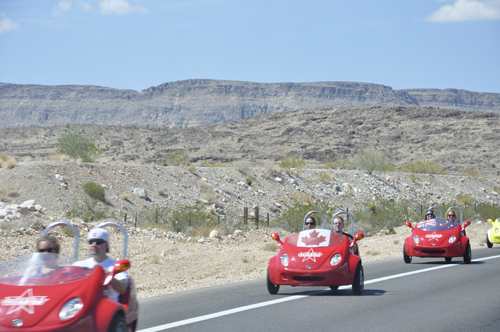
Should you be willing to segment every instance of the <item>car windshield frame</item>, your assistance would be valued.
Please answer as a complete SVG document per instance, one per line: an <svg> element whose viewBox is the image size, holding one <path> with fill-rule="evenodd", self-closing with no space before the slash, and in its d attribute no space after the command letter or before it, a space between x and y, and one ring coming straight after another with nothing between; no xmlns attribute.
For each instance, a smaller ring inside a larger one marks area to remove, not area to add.
<svg viewBox="0 0 500 332"><path fill-rule="evenodd" d="M27 255L21 256L5 262L0 263L0 284L18 286L42 286L63 284L78 281L87 278L96 271L97 267L90 268L75 266L72 265L73 259L70 257L58 254L48 253L34 253Z"/></svg>

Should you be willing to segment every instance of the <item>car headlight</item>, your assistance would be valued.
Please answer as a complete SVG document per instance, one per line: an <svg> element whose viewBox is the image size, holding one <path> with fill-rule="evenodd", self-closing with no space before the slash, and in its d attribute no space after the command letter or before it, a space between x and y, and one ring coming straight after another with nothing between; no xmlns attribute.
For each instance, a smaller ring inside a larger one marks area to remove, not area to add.
<svg viewBox="0 0 500 332"><path fill-rule="evenodd" d="M331 266L334 266L340 263L341 259L341 255L337 253L338 254L333 255L330 261Z"/></svg>
<svg viewBox="0 0 500 332"><path fill-rule="evenodd" d="M499 229L497 228L495 228L495 233L498 234L499 233Z"/></svg>
<svg viewBox="0 0 500 332"><path fill-rule="evenodd" d="M419 239L418 235L416 235L413 237L413 241L416 243L414 244L417 244L419 243Z"/></svg>
<svg viewBox="0 0 500 332"><path fill-rule="evenodd" d="M289 258L287 254L283 254L281 258L281 262L283 266L288 266L289 262Z"/></svg>
<svg viewBox="0 0 500 332"><path fill-rule="evenodd" d="M66 302L62 308L59 314L60 319L62 320L66 320L71 318L78 314L84 306L82 301L79 297L75 297Z"/></svg>
<svg viewBox="0 0 500 332"><path fill-rule="evenodd" d="M455 242L456 238L455 234L454 236L453 234L451 237L450 235L448 242L451 244Z"/></svg>

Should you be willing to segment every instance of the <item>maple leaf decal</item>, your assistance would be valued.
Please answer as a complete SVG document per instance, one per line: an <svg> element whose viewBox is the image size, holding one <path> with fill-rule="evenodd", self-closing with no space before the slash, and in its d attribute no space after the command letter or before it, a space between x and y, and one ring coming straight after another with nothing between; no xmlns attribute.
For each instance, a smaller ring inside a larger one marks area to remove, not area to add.
<svg viewBox="0 0 500 332"><path fill-rule="evenodd" d="M319 234L320 233L315 230L313 231L312 231L308 237L302 237L302 239L301 239L307 246L312 245L318 245L326 240L326 237L324 236L318 236Z"/></svg>

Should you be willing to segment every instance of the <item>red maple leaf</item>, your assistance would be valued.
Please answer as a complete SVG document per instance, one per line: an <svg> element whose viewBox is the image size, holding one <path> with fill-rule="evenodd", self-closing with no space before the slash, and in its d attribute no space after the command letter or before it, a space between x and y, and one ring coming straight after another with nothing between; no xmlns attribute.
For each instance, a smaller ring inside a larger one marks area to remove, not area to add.
<svg viewBox="0 0 500 332"><path fill-rule="evenodd" d="M320 236L318 237L319 234L320 233L315 230L310 233L310 236L306 237L302 237L301 241L302 240L306 245L318 245L326 240L326 237L324 236Z"/></svg>

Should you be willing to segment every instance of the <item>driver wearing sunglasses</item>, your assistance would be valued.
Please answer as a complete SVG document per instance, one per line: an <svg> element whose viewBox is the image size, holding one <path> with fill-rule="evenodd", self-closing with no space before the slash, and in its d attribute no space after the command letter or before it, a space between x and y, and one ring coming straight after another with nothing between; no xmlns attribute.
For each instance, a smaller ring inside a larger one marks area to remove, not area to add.
<svg viewBox="0 0 500 332"><path fill-rule="evenodd" d="M92 268L97 265L99 265L104 269L105 273L111 271L116 261L106 255L109 251L109 235L107 231L101 228L95 228L88 232L88 236L89 252L92 257L83 261L77 261L72 265ZM108 298L119 302L119 295L125 293L127 289L128 275L126 271L115 275L108 289L107 296Z"/></svg>
<svg viewBox="0 0 500 332"><path fill-rule="evenodd" d="M449 211L451 212L448 212L447 217L447 221L455 222L456 216L454 212L453 211Z"/></svg>

